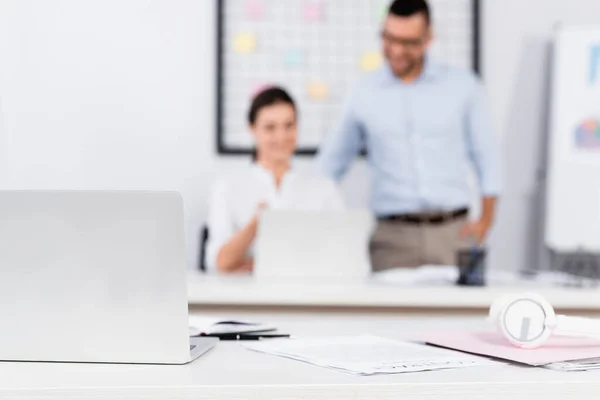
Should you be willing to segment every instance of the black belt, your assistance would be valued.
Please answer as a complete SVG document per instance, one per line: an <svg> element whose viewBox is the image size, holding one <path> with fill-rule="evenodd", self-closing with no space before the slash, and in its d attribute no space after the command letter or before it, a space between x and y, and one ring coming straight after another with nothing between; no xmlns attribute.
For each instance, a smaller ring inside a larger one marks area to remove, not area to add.
<svg viewBox="0 0 600 400"><path fill-rule="evenodd" d="M468 208L461 208L453 211L436 213L426 213L404 214L381 216L377 219L384 221L403 222L413 224L428 224L437 225L452 221L466 216L470 213Z"/></svg>

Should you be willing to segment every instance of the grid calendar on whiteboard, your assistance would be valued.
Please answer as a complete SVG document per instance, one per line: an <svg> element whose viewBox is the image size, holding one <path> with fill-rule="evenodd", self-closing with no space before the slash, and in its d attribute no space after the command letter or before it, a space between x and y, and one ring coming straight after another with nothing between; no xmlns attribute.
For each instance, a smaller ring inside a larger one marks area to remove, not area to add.
<svg viewBox="0 0 600 400"><path fill-rule="evenodd" d="M287 89L297 102L299 111L299 126L298 149L300 154L313 154L325 136L335 126L347 93L362 75L380 67L382 63L380 36L381 27L391 0L218 0L218 40L217 139L219 154L245 154L251 152L253 145L252 138L248 130L246 116L252 97L263 88L273 85L279 85ZM478 0L430 0L436 38L430 53L438 61L467 68L478 68Z"/></svg>

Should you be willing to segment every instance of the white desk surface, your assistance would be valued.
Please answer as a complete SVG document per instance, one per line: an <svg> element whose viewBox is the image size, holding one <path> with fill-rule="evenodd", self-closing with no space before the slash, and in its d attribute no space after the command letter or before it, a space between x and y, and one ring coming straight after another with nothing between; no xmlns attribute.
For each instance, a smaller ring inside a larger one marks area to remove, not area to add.
<svg viewBox="0 0 600 400"><path fill-rule="evenodd" d="M235 306L321 307L358 308L431 309L477 309L488 308L493 300L506 293L527 291L532 289L500 287L466 288L454 286L437 286L421 287L401 286L385 283L370 282L358 283L281 282L274 284L254 281L250 276L208 276L192 271L188 276L188 295L190 306ZM535 291L543 295L559 310L567 310L600 311L600 291L590 289L544 288Z"/></svg>
<svg viewBox="0 0 600 400"><path fill-rule="evenodd" d="M206 399L250 400L293 399L339 400L345 399L363 400L408 400L529 399L548 400L570 398L580 400L600 398L600 372L564 373L541 369L502 364L486 367L372 377L357 377L277 357L247 351L234 342L223 342L205 356L187 366L135 366L15 363L0 363L0 399L142 399L146 400L163 399L201 400ZM465 319L439 318L435 319L386 317L341 314L297 315L274 314L264 315L247 314L242 317L275 323L282 329L297 335L342 335L350 333L371 333L397 339L414 331L479 325L479 319Z"/></svg>

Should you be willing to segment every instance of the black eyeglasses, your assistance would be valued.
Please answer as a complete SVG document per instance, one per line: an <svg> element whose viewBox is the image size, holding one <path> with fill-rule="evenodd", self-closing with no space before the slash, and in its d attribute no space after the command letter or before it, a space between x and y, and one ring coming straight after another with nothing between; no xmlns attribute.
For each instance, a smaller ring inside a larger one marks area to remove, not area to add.
<svg viewBox="0 0 600 400"><path fill-rule="evenodd" d="M381 32L381 38L385 41L391 44L400 45L407 48L414 49L422 47L426 41L426 37L416 38L403 38L397 37L390 35L384 31L385 32Z"/></svg>

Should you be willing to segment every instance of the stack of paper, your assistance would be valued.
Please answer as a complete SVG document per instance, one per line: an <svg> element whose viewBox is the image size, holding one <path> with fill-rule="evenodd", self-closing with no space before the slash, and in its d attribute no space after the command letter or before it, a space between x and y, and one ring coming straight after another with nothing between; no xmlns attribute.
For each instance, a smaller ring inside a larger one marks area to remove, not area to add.
<svg viewBox="0 0 600 400"><path fill-rule="evenodd" d="M593 359L588 359L573 361L553 363L545 366L547 368L558 371L570 372L577 371L584 371L595 370L600 369L600 358L591 358Z"/></svg>
<svg viewBox="0 0 600 400"><path fill-rule="evenodd" d="M519 287L525 288L536 287L577 287L600 288L600 282L596 279L585 278L562 272L554 271L539 271L528 273L516 271L490 270L485 273L486 284L489 286L514 288ZM455 266L445 266L425 265L417 268L399 268L378 272L372 275L372 281L379 284L388 284L398 286L454 286L459 278L459 268Z"/></svg>
<svg viewBox="0 0 600 400"><path fill-rule="evenodd" d="M236 334L253 333L273 331L277 329L273 326L268 324L239 320L234 320L194 316L189 316L189 323L190 326L189 331L190 336L209 335L232 334Z"/></svg>
<svg viewBox="0 0 600 400"><path fill-rule="evenodd" d="M272 340L248 344L243 344L247 349L288 358L347 373L358 375L364 375L391 374L479 366L493 364L490 360L410 343L390 340L372 336L358 336L354 337L339 337L325 338Z"/></svg>
<svg viewBox="0 0 600 400"><path fill-rule="evenodd" d="M565 371L576 371L600 368L600 340L589 338L559 336L553 336L539 349L521 349L513 346L496 331L471 331L441 332L437 331L418 334L412 336L415 340L450 349L516 362L538 367L543 367Z"/></svg>

